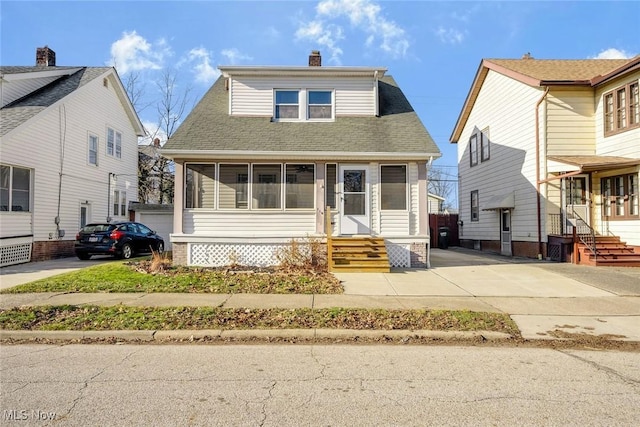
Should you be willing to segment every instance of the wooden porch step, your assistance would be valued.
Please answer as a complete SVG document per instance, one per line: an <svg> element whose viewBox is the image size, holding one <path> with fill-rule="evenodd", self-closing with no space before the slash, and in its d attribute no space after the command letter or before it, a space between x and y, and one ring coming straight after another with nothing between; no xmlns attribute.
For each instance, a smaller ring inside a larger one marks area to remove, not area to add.
<svg viewBox="0 0 640 427"><path fill-rule="evenodd" d="M367 236L356 236L352 237L338 237L332 239L332 261L330 267L331 271L350 272L389 272L390 268L388 256L384 239Z"/></svg>

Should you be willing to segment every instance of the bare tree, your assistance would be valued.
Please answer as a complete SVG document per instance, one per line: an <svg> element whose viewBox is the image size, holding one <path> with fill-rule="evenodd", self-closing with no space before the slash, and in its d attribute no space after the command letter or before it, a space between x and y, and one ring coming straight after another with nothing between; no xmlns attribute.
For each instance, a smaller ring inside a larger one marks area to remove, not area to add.
<svg viewBox="0 0 640 427"><path fill-rule="evenodd" d="M456 176L448 173L442 169L433 166L429 171L428 192L441 197L445 200L443 204L443 208L450 207L455 205L450 197L455 197L455 191L458 181Z"/></svg>
<svg viewBox="0 0 640 427"><path fill-rule="evenodd" d="M173 202L174 190L174 165L171 160L160 155L159 151L163 139L167 140L171 138L185 116L187 107L190 101L190 86L180 91L177 82L177 72L170 70L165 70L157 85L160 94L160 98L157 104L158 122L156 129L149 133L151 143L148 148L139 150L139 200L146 203L153 202L162 204Z"/></svg>

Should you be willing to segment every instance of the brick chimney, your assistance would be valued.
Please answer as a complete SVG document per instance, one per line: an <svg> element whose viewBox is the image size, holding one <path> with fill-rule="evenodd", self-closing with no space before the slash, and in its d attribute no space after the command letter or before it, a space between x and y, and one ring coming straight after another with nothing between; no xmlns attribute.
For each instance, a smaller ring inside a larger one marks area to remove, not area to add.
<svg viewBox="0 0 640 427"><path fill-rule="evenodd" d="M45 47L41 47L37 48L36 55L36 66L56 66L56 55L54 51L45 45Z"/></svg>
<svg viewBox="0 0 640 427"><path fill-rule="evenodd" d="M525 53L522 57L522 59L535 59L531 56L530 52Z"/></svg>
<svg viewBox="0 0 640 427"><path fill-rule="evenodd" d="M161 142L159 138L155 138L153 141L153 145L158 148L160 147L160 144Z"/></svg>
<svg viewBox="0 0 640 427"><path fill-rule="evenodd" d="M321 58L320 51L316 50L313 50L310 55L309 58L309 67L321 67Z"/></svg>

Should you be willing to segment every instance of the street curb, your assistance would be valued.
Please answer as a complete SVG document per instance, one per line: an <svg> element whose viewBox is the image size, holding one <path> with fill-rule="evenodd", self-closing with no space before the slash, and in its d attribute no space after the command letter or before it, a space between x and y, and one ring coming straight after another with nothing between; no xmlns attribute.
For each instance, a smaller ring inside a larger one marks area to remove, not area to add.
<svg viewBox="0 0 640 427"><path fill-rule="evenodd" d="M0 330L0 340L32 340L37 339L67 341L87 339L116 339L128 341L146 341L195 340L208 338L239 339L295 338L304 339L352 339L356 338L373 339L387 338L398 339L430 339L469 340L481 338L490 341L506 340L514 337L510 334L490 331L442 331L420 330L365 330L343 329L291 329L217 330L139 330L83 331L38 331Z"/></svg>

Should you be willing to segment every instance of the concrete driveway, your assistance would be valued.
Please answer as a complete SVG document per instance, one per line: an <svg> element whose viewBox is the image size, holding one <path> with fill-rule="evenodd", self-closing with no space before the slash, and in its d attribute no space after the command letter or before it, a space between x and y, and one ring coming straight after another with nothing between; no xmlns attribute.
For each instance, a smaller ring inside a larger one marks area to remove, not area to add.
<svg viewBox="0 0 640 427"><path fill-rule="evenodd" d="M395 270L390 273L340 273L335 275L343 282L346 295L393 296L402 301L435 309L467 309L477 311L495 311L507 313L515 320L525 338L537 339L551 337L547 332L556 331L602 335L616 335L640 342L640 268L623 268L588 267L525 259L510 258L457 248L451 248L447 250L433 249L431 257L432 268L428 270Z"/></svg>

